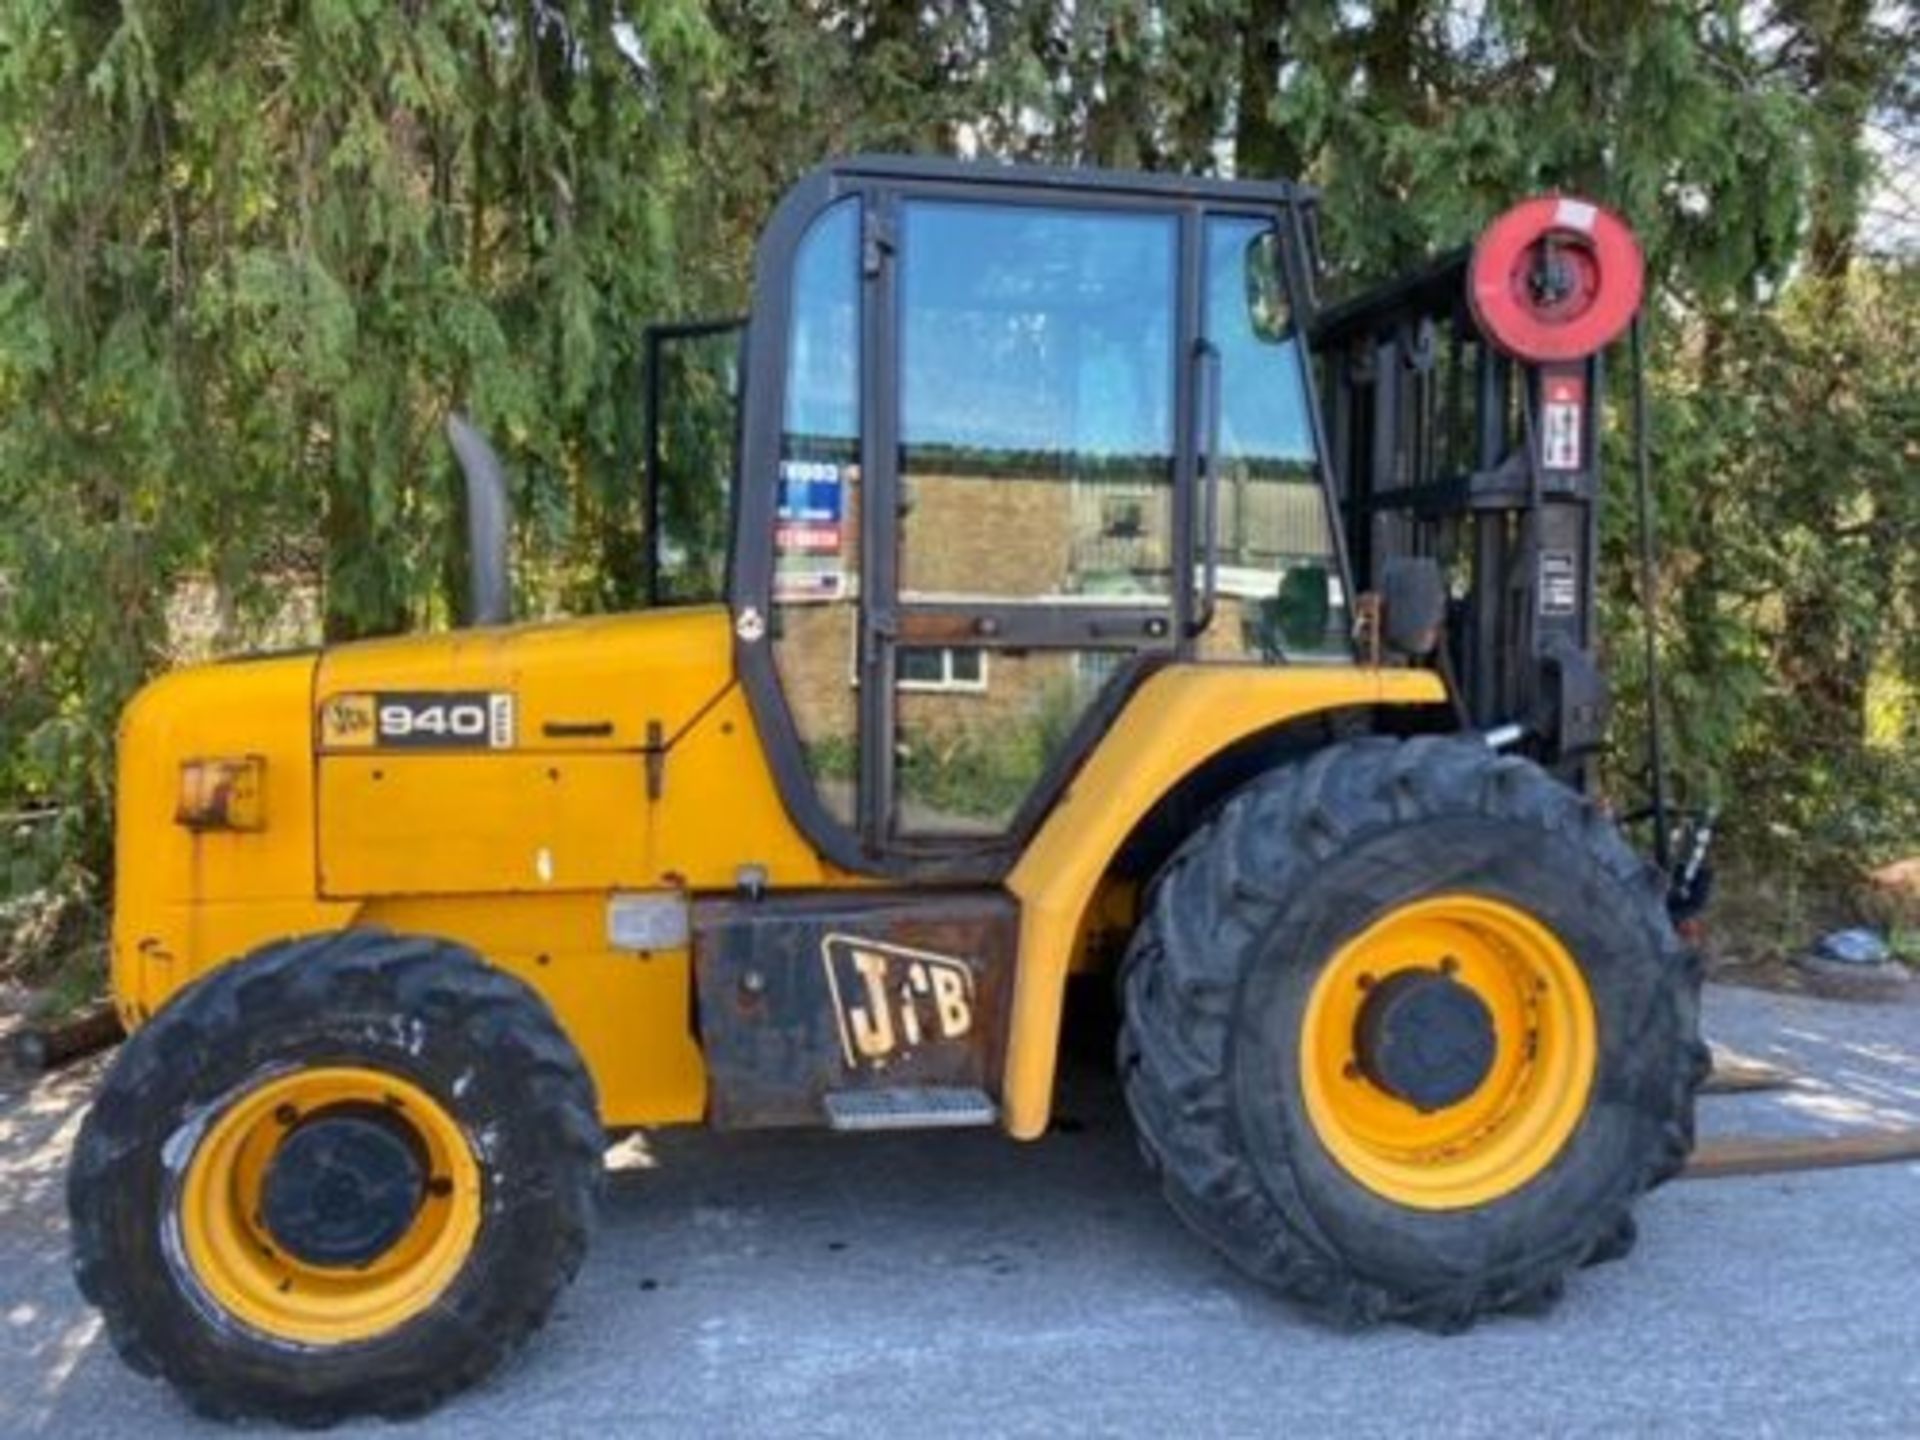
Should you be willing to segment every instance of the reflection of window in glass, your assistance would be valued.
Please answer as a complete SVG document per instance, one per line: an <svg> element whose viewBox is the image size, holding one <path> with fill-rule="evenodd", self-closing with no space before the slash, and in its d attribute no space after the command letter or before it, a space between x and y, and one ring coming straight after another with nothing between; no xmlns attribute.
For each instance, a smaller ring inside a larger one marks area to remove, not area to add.
<svg viewBox="0 0 1920 1440"><path fill-rule="evenodd" d="M1310 421L1302 350L1290 322L1277 235L1269 221L1215 216L1207 221L1205 333L1221 355L1219 601L1214 623L1202 644L1209 657L1265 659L1318 655L1350 656L1349 628Z"/></svg>
<svg viewBox="0 0 1920 1440"><path fill-rule="evenodd" d="M1058 762L1069 736L1106 677L1082 674L1076 652L1065 650L997 650L985 658L972 694L960 684L976 652L964 647L953 650L955 684L925 689L903 681L896 696L896 833L914 836L983 836L1004 833L1049 768ZM931 676L932 659L907 661L913 650L902 651L902 666L923 666Z"/></svg>
<svg viewBox="0 0 1920 1440"><path fill-rule="evenodd" d="M977 648L909 647L898 651L898 680L901 689L934 692L982 693L986 690L986 662L983 652Z"/></svg>
<svg viewBox="0 0 1920 1440"><path fill-rule="evenodd" d="M923 693L985 694L987 688L988 662L985 651L977 647L943 647L913 646L896 649L896 676L898 689ZM848 650L848 682L857 688L859 682L857 632L851 635Z"/></svg>
<svg viewBox="0 0 1920 1440"><path fill-rule="evenodd" d="M900 257L901 589L908 598L983 596L1061 602L1097 595L1167 596L1172 585L1169 532L1173 437L1176 225L1161 214L917 201L904 205Z"/></svg>
<svg viewBox="0 0 1920 1440"><path fill-rule="evenodd" d="M858 202L849 198L821 213L800 243L794 258L779 470L775 476L744 476L742 484L777 485L774 549L772 645L782 689L819 796L833 815L850 824L854 816L857 751L856 698L840 665L855 610L858 547L859 337Z"/></svg>

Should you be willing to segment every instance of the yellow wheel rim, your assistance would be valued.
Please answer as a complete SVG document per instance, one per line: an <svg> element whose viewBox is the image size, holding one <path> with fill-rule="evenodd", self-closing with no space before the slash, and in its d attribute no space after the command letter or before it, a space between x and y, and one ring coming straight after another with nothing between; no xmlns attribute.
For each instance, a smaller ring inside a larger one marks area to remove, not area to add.
<svg viewBox="0 0 1920 1440"><path fill-rule="evenodd" d="M1523 910L1490 898L1450 893L1413 902L1390 912L1342 946L1314 981L1304 1016L1300 1054L1303 1095L1310 1122L1326 1150L1355 1180L1390 1200L1419 1209L1446 1210L1481 1205L1516 1191L1545 1170L1560 1152L1585 1113L1597 1064L1598 1037L1592 997L1577 962L1555 934ZM1483 1080L1458 1102L1426 1113L1368 1078L1356 1052L1362 1010L1371 989L1398 973L1417 970L1445 974L1477 996L1491 1016L1495 1049Z"/></svg>
<svg viewBox="0 0 1920 1440"><path fill-rule="evenodd" d="M390 1073L345 1066L299 1070L265 1079L229 1101L206 1125L192 1152L177 1200L178 1238L193 1279L208 1298L241 1323L274 1339L311 1345L336 1345L372 1339L397 1328L429 1307L456 1277L472 1249L482 1216L482 1178L470 1143L457 1121L427 1091ZM405 1126L429 1177L406 1230L379 1254L354 1265L323 1265L300 1259L277 1242L262 1219L268 1171L284 1140L304 1118L340 1106L375 1107Z"/></svg>

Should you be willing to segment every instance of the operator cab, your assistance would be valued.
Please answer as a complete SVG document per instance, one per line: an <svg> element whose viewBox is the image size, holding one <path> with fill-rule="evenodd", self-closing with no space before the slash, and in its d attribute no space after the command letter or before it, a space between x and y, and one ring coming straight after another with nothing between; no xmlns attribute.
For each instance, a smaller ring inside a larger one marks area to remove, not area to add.
<svg viewBox="0 0 1920 1440"><path fill-rule="evenodd" d="M1086 747L1150 670L1174 658L1253 663L1353 659L1346 577L1301 334L1312 307L1306 244L1311 197L1296 186L865 157L833 164L804 179L778 208L760 244L733 491L739 520L728 589L738 661L790 811L825 854L852 869L961 878L998 873L1048 808ZM717 509L714 396L744 332L721 324L654 331L650 473L661 576L687 570L681 533Z"/></svg>
<svg viewBox="0 0 1920 1440"><path fill-rule="evenodd" d="M727 599L739 666L788 811L820 853L844 868L908 880L997 880L1062 792L1075 767L1148 673L1166 662L1431 663L1443 673L1457 719L1583 787L1604 734L1610 698L1598 667L1595 594L1604 354L1640 303L1640 255L1619 218L1580 200L1544 196L1508 212L1477 246L1331 309L1316 303L1316 197L1297 185L868 156L824 166L788 192L759 245L750 350L744 320L658 328L649 335L650 599ZM1663 863L1669 828L1658 796L1649 811Z"/></svg>

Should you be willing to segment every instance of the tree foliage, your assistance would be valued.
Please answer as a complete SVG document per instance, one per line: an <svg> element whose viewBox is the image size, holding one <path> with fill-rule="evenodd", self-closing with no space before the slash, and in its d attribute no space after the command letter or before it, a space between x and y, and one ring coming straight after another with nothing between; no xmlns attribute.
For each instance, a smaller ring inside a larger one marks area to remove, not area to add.
<svg viewBox="0 0 1920 1440"><path fill-rule="evenodd" d="M1629 215L1651 254L1668 698L1692 785L1730 802L1735 839L1758 845L1785 825L1819 862L1914 846L1916 630L1915 222L1902 208L1914 168L1914 8L1865 0L1568 1L1298 0L647 0L313 0L301 5L13 0L0 20L0 811L58 807L27 858L103 878L112 717L134 685L184 651L182 607L201 604L201 647L364 634L443 622L459 601L445 413L470 408L503 446L517 482L521 598L534 609L620 607L640 596L639 336L646 319L741 308L754 233L783 186L824 155L868 148L1304 177L1325 190L1329 252L1352 285L1464 240L1515 197L1554 186L1597 195ZM1616 634L1637 620L1624 505L1614 505L1608 601ZM1629 704L1643 679L1624 644L1616 668ZM311 623L288 599L319 596Z"/></svg>

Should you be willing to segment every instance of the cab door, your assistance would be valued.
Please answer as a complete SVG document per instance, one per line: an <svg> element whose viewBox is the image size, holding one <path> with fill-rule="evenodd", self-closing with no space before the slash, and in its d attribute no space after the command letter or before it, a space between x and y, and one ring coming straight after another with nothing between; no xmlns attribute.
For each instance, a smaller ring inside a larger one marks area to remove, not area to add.
<svg viewBox="0 0 1920 1440"><path fill-rule="evenodd" d="M1193 458L1181 439L1189 421L1195 355L1193 295L1181 262L1194 219L1179 205L1047 197L991 198L933 187L895 191L878 202L886 270L879 287L889 310L878 338L868 470L878 506L869 550L859 678L865 731L862 829L887 848L908 852L996 843L1012 833L1067 759L1076 730L1176 644L1185 606L1187 509L1178 502Z"/></svg>
<svg viewBox="0 0 1920 1440"><path fill-rule="evenodd" d="M955 165L928 173L828 173L800 186L782 207L763 242L741 480L743 546L733 598L741 667L795 820L836 864L905 878L996 879L1139 680L1172 658L1278 659L1279 645L1265 641L1290 557L1317 551L1322 578L1332 549L1298 345L1250 334L1250 242L1282 220L1283 205L1230 219L1204 186L1001 182ZM1285 412L1277 430L1254 415L1264 394ZM1220 484L1227 458L1239 466L1236 485ZM1326 634L1340 624L1322 605Z"/></svg>

